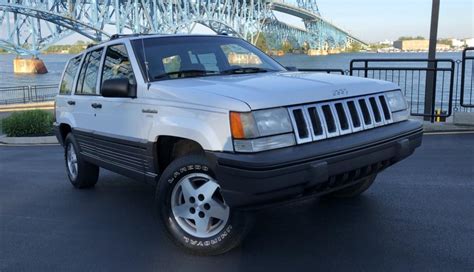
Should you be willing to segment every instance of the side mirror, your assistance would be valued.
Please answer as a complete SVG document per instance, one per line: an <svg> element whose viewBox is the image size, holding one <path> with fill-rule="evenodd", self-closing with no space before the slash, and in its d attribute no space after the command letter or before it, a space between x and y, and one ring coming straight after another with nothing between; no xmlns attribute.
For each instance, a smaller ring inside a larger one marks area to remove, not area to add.
<svg viewBox="0 0 474 272"><path fill-rule="evenodd" d="M129 80L126 78L117 78L113 79L109 79L104 81L101 88L101 93L103 97L129 97L133 98L136 97L136 86L134 85L129 84Z"/></svg>
<svg viewBox="0 0 474 272"><path fill-rule="evenodd" d="M286 66L285 69L286 67L287 71L298 71L298 68L293 66Z"/></svg>

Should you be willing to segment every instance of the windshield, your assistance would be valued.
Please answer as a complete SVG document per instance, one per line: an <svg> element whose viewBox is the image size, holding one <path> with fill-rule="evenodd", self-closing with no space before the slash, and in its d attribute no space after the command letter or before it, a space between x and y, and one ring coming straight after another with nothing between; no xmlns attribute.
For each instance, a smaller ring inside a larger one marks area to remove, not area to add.
<svg viewBox="0 0 474 272"><path fill-rule="evenodd" d="M172 37L162 37L138 39L131 42L146 80L152 81L176 79L194 77L200 77L217 75L230 74L264 73L285 70L282 66L272 59L250 44L238 38L217 36L176 36Z"/></svg>

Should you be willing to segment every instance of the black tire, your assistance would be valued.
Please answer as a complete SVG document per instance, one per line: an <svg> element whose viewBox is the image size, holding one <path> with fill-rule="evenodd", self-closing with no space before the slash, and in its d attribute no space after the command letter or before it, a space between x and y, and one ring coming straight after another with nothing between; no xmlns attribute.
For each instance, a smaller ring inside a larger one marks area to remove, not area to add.
<svg viewBox="0 0 474 272"><path fill-rule="evenodd" d="M327 195L327 197L336 198L353 198L358 196L365 192L368 188L372 185L376 178L376 175L372 175L364 179L364 180L353 185L338 191L333 192Z"/></svg>
<svg viewBox="0 0 474 272"><path fill-rule="evenodd" d="M99 167L84 160L81 155L79 151L79 146L73 134L69 133L66 137L64 145L64 151L66 169L69 179L71 183L75 188L82 189L89 188L93 187L97 183L99 174ZM76 155L77 163L77 171L76 175L72 174L72 173L68 164L68 151L72 146Z"/></svg>
<svg viewBox="0 0 474 272"><path fill-rule="evenodd" d="M238 246L251 227L251 215L247 213L235 211L230 208L230 214L226 223L221 231L214 235L206 238L201 238L191 235L182 228L177 221L173 213L171 203L173 190L183 177L193 174L205 174L215 179L215 176L208 164L207 160L201 155L189 155L175 159L165 170L157 185L155 203L156 210L164 227L166 232L173 242L189 253L195 255L216 255L224 253Z"/></svg>

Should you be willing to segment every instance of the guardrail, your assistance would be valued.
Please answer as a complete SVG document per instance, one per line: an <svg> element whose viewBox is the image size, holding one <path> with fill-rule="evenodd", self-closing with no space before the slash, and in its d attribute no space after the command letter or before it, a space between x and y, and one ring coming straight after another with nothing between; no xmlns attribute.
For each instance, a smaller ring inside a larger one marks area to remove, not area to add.
<svg viewBox="0 0 474 272"><path fill-rule="evenodd" d="M49 85L36 85L24 86L4 87L0 87L0 104L11 104L28 103L39 102L50 101L54 99L58 92L58 84L51 84Z"/></svg>
<svg viewBox="0 0 474 272"><path fill-rule="evenodd" d="M469 47L464 50L462 56L461 80L460 93L460 105L463 107L474 108L474 47ZM472 55L468 54L472 52Z"/></svg>
<svg viewBox="0 0 474 272"><path fill-rule="evenodd" d="M438 59L434 60L422 59L355 59L351 61L349 73L352 76L358 76L383 80L393 82L400 86L406 97L410 105L411 111L411 115L416 116L430 117L433 121L435 117L446 118L452 115L453 107L453 102L454 84L456 63L450 59ZM434 74L434 92L431 103L433 107L425 112L425 104L426 78L429 72Z"/></svg>

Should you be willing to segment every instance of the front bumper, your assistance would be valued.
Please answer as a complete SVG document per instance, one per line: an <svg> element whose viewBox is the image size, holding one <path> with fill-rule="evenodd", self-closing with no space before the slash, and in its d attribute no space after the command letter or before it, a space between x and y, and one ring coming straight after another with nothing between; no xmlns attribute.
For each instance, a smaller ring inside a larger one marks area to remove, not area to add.
<svg viewBox="0 0 474 272"><path fill-rule="evenodd" d="M421 146L423 129L421 123L414 121L405 121L370 130L316 142L275 150L252 154L243 154L219 152L207 152L207 156L215 173L225 199L230 206L236 208L253 208L270 204L317 195L325 194L354 184L366 177L377 173L389 166L411 155L417 147Z"/></svg>

